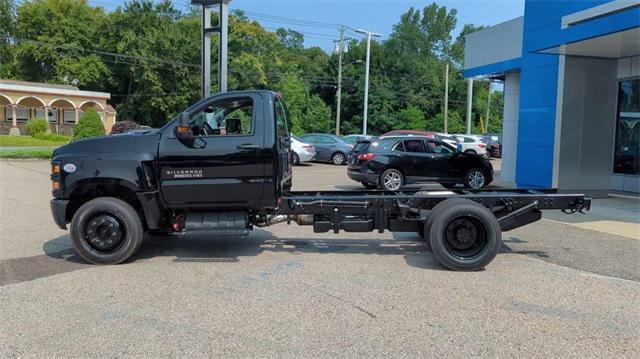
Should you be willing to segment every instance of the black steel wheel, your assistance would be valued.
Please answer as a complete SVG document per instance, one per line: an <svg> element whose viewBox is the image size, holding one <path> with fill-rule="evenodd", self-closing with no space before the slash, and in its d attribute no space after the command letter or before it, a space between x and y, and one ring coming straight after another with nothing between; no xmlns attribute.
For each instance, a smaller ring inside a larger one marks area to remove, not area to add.
<svg viewBox="0 0 640 359"><path fill-rule="evenodd" d="M292 157L294 167L295 166L299 165L300 163L300 159L298 155L296 154L298 153L293 152Z"/></svg>
<svg viewBox="0 0 640 359"><path fill-rule="evenodd" d="M472 271L482 269L494 259L501 247L501 228L494 214L485 207L473 201L466 199L453 199L443 201L434 207L425 225L424 234L425 238L429 243L435 257L447 268L460 271Z"/></svg>
<svg viewBox="0 0 640 359"><path fill-rule="evenodd" d="M133 207L120 199L109 197L100 197L87 202L80 207L72 218L70 229L70 235L74 246L78 254L87 261L96 264L118 264L128 259L138 249L142 242L144 233L139 215Z"/></svg>
<svg viewBox="0 0 640 359"><path fill-rule="evenodd" d="M333 164L336 165L342 165L346 163L346 155L341 152L337 152L333 154L331 158Z"/></svg>

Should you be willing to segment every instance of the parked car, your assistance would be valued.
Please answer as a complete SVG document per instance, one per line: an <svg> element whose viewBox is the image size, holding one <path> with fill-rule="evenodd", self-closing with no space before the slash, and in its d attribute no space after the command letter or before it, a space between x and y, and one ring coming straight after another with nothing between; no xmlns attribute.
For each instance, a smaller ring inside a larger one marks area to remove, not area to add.
<svg viewBox="0 0 640 359"><path fill-rule="evenodd" d="M483 156L488 157L487 149L487 145L481 141L479 137L472 136L468 135L455 135L456 139L458 140L457 149L461 152L469 154L475 154Z"/></svg>
<svg viewBox="0 0 640 359"><path fill-rule="evenodd" d="M420 137L411 137L407 136L403 138L394 137L375 140L358 142L354 148L348 168L348 176L352 179L363 184L367 188L381 188L386 190L395 191L401 189L404 185L431 181L440 183L447 188L452 188L458 184L463 184L466 188L479 189L484 187L493 181L493 167L487 159L474 155L462 152L439 140Z"/></svg>
<svg viewBox="0 0 640 359"><path fill-rule="evenodd" d="M294 135L291 135L291 146L293 161L293 165L298 165L302 162L311 162L316 155L315 147L311 144L305 142L299 138Z"/></svg>
<svg viewBox="0 0 640 359"><path fill-rule="evenodd" d="M438 132L435 136L435 138L448 144L455 148L456 147L457 147L458 142L455 137L454 135L445 134L439 133Z"/></svg>
<svg viewBox="0 0 640 359"><path fill-rule="evenodd" d="M328 134L307 134L300 137L305 142L315 145L316 155L314 160L331 162L336 165L342 165L346 163L348 154L352 151L353 145L346 142L343 138L336 135Z"/></svg>
<svg viewBox="0 0 640 359"><path fill-rule="evenodd" d="M416 130L393 130L386 133L379 137L400 136L422 136L430 138L435 138L435 133L433 132L424 131Z"/></svg>
<svg viewBox="0 0 640 359"><path fill-rule="evenodd" d="M491 137L484 137L480 140L487 145L487 151L490 157L500 158L501 157L502 149L502 144L499 142L491 139Z"/></svg>
<svg viewBox="0 0 640 359"><path fill-rule="evenodd" d="M348 142L348 143L353 144L357 143L359 141L366 140L370 140L375 138L374 136L358 134L351 134L349 135L343 136L343 139Z"/></svg>

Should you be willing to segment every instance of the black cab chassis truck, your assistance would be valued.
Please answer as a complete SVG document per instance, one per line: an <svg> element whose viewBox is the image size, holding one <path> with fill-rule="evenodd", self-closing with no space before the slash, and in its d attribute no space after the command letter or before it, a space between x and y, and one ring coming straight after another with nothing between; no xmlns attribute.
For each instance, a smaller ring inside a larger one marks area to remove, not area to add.
<svg viewBox="0 0 640 359"><path fill-rule="evenodd" d="M198 102L160 129L77 141L56 149L52 161L52 212L55 223L62 229L69 227L71 239L78 254L89 262L97 264L118 264L130 258L141 245L145 232L194 234L243 234L255 227L265 227L282 222L313 226L314 232L366 232L379 231L417 232L429 243L435 257L446 267L453 270L478 270L490 263L501 248L501 233L540 220L542 210L554 209L572 213L590 209L591 198L582 194L561 194L554 190L458 190L436 191L402 190L397 192L375 191L291 191L292 169L289 132L286 108L280 95L270 91L245 91L220 94Z"/></svg>

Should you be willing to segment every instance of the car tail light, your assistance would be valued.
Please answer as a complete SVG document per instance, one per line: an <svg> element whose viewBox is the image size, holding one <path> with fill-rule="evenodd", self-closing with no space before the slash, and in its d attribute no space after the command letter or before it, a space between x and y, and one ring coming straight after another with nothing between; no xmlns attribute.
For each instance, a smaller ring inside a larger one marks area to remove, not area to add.
<svg viewBox="0 0 640 359"><path fill-rule="evenodd" d="M315 147L312 145L306 144L308 145L303 145L302 147L306 149L311 150Z"/></svg>
<svg viewBox="0 0 640 359"><path fill-rule="evenodd" d="M481 148L485 148L486 146L486 144L482 143L481 142L478 146Z"/></svg>
<svg viewBox="0 0 640 359"><path fill-rule="evenodd" d="M375 159L375 154L371 153L367 153L358 156L357 159L363 161L368 161L373 159L374 157Z"/></svg>

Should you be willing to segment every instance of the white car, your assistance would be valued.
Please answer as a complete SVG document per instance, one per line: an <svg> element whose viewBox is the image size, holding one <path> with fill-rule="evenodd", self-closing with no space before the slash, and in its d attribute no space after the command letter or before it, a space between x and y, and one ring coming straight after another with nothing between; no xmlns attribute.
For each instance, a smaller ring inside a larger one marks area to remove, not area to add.
<svg viewBox="0 0 640 359"><path fill-rule="evenodd" d="M455 135L455 137L458 142L457 147L458 151L469 154L477 154L486 157L488 156L487 145L474 136L459 135Z"/></svg>
<svg viewBox="0 0 640 359"><path fill-rule="evenodd" d="M445 134L441 133L437 133L436 136L436 138L450 145L455 148L457 147L458 142L456 139L454 135Z"/></svg>
<svg viewBox="0 0 640 359"><path fill-rule="evenodd" d="M316 155L316 151L314 146L301 140L301 139L291 134L291 148L293 152L293 164L298 165L302 162L310 162Z"/></svg>

